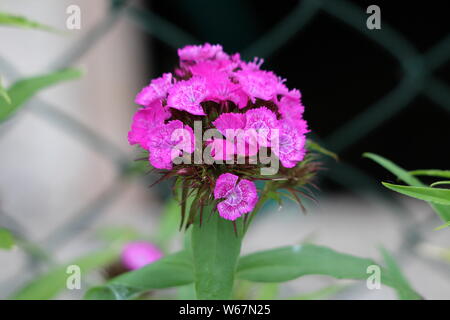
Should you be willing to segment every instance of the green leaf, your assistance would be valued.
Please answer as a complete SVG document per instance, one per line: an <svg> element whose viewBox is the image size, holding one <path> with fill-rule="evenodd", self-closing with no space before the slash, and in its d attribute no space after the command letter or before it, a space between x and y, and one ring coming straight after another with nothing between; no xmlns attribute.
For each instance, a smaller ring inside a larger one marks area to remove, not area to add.
<svg viewBox="0 0 450 320"><path fill-rule="evenodd" d="M257 300L274 300L278 297L279 289L279 284L277 283L264 283L259 287L258 294L255 298Z"/></svg>
<svg viewBox="0 0 450 320"><path fill-rule="evenodd" d="M236 220L238 225L236 229L240 233L236 235L233 229L233 222L223 219L215 212L211 212L211 206L204 209L204 218L201 227L198 220L194 223L191 238L193 263L194 269L195 287L198 299L230 299L232 294L235 270L240 251L243 230L242 219Z"/></svg>
<svg viewBox="0 0 450 320"><path fill-rule="evenodd" d="M394 259L386 249L381 248L381 252L387 268L389 271L389 275L396 284L396 290L398 295L400 299L404 300L408 300L421 299L421 296L419 295L413 290L403 274Z"/></svg>
<svg viewBox="0 0 450 320"><path fill-rule="evenodd" d="M427 187L422 182L405 170L398 166L392 162L378 155L370 153L364 153L363 156L371 159L395 175L401 180L411 186L422 187ZM433 203L429 203L430 205L443 221L450 221L450 206L439 204ZM436 169L432 171L437 171Z"/></svg>
<svg viewBox="0 0 450 320"><path fill-rule="evenodd" d="M69 68L41 76L34 77L20 80L13 84L7 91L11 101L10 105L5 101L0 100L0 123L10 117L13 113L39 91L45 88L63 81L79 78L82 74L81 70Z"/></svg>
<svg viewBox="0 0 450 320"><path fill-rule="evenodd" d="M4 228L0 228L0 249L10 250L14 245L14 238L10 231Z"/></svg>
<svg viewBox="0 0 450 320"><path fill-rule="evenodd" d="M239 260L237 272L237 277L244 280L259 282L282 282L292 280L305 275L325 275L340 279L355 279L366 280L368 277L367 268L372 265L377 265L373 260L340 253L325 247L308 244L285 247L254 253L243 257ZM409 290L403 284L390 274L390 270L381 268L382 272L381 281L385 284L392 287L403 294ZM420 298L420 296L411 290L410 297Z"/></svg>
<svg viewBox="0 0 450 320"><path fill-rule="evenodd" d="M115 299L119 300L132 298L141 293L147 291L154 289L158 289L181 286L193 283L194 279L190 257L188 252L183 251L172 255L167 256L135 271L128 272L117 277L111 280L104 286L91 288L85 295L85 299Z"/></svg>
<svg viewBox="0 0 450 320"><path fill-rule="evenodd" d="M410 171L409 173L412 175L426 176L441 177L446 178L450 178L450 170L442 170L434 169L431 169L427 170L418 170Z"/></svg>
<svg viewBox="0 0 450 320"><path fill-rule="evenodd" d="M448 222L434 229L436 231L441 230L445 228L450 227L450 221L448 221Z"/></svg>
<svg viewBox="0 0 450 320"><path fill-rule="evenodd" d="M37 29L54 32L57 31L57 30L49 26L42 24L38 22L27 19L26 17L0 12L0 25L16 27L27 28Z"/></svg>
<svg viewBox="0 0 450 320"><path fill-rule="evenodd" d="M1 77L0 79L0 96L8 105L11 104L11 99L8 94L8 93L3 86Z"/></svg>
<svg viewBox="0 0 450 320"><path fill-rule="evenodd" d="M391 161L380 156L372 153L364 153L363 156L372 160L380 165L389 171L393 174L399 179L412 186L426 186L422 182L400 167Z"/></svg>
<svg viewBox="0 0 450 320"><path fill-rule="evenodd" d="M321 146L317 143L309 139L307 141L307 149L315 151L333 158L338 161L338 157L336 153L332 152Z"/></svg>
<svg viewBox="0 0 450 320"><path fill-rule="evenodd" d="M95 269L101 268L117 259L119 252L118 248L114 247L84 256L69 263L56 267L33 280L11 297L11 299L20 300L41 300L52 299L59 293L66 288L66 283L67 279L70 275L67 272L67 267L71 265L76 265L80 267L82 277Z"/></svg>
<svg viewBox="0 0 450 320"><path fill-rule="evenodd" d="M89 289L86 293L84 297L84 299L89 300L119 300L120 296L119 298L110 287L106 286L100 286L96 287L93 287Z"/></svg>
<svg viewBox="0 0 450 320"><path fill-rule="evenodd" d="M427 187L418 187L398 185L382 182L384 186L392 190L408 196L412 197L429 202L445 205L450 205L450 189L437 188Z"/></svg>
<svg viewBox="0 0 450 320"><path fill-rule="evenodd" d="M430 186L430 187L434 187L438 185L450 185L450 181L439 181L432 183Z"/></svg>
<svg viewBox="0 0 450 320"><path fill-rule="evenodd" d="M333 284L333 285L328 286L315 291L304 294L303 294L289 298L291 300L322 300L334 295L346 288L346 286L337 284Z"/></svg>
<svg viewBox="0 0 450 320"><path fill-rule="evenodd" d="M178 288L177 293L177 300L195 300L196 298L195 288L194 284L190 284L188 285L182 286Z"/></svg>

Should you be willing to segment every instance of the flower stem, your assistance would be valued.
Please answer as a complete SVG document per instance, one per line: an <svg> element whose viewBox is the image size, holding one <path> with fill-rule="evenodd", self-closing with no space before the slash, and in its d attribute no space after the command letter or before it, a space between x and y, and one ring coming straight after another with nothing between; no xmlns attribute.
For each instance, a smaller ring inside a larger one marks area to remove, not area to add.
<svg viewBox="0 0 450 320"><path fill-rule="evenodd" d="M230 299L232 294L235 273L237 262L239 256L243 234L242 235L242 217L235 221L241 226L237 228L239 234L235 233L232 222L224 219L219 216L217 212L212 212L213 206L204 207L204 217L201 227L198 220L194 223L191 240L196 293L197 299L206 300Z"/></svg>

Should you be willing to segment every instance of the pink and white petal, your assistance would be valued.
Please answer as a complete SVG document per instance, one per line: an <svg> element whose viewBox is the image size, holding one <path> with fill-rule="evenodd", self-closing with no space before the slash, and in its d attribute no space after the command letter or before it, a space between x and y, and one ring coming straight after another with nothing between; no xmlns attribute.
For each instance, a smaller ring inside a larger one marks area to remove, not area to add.
<svg viewBox="0 0 450 320"><path fill-rule="evenodd" d="M214 195L215 199L225 198L228 195L233 191L235 186L238 179L238 176L235 175L230 173L225 173L220 175L216 181L214 192Z"/></svg>
<svg viewBox="0 0 450 320"><path fill-rule="evenodd" d="M243 199L240 206L241 208L241 212L246 213L251 212L254 208L258 200L258 196L256 187L254 183L248 180L244 179L238 183L237 188L238 188L242 191Z"/></svg>
<svg viewBox="0 0 450 320"><path fill-rule="evenodd" d="M243 129L245 126L245 115L240 113L222 113L214 122L213 120L213 125L224 135L226 136L226 130L229 129Z"/></svg>
<svg viewBox="0 0 450 320"><path fill-rule="evenodd" d="M218 204L217 207L219 214L224 219L233 221L240 217L242 214L238 207L236 206L232 206L223 201Z"/></svg>

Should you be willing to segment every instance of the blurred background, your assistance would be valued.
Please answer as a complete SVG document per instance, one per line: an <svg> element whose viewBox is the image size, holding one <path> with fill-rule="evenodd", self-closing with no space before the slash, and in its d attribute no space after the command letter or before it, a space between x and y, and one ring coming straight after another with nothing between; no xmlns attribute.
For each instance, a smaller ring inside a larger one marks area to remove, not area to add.
<svg viewBox="0 0 450 320"><path fill-rule="evenodd" d="M222 44L228 53L240 52L243 58L251 60L255 56L265 58L264 67L287 79L287 86L301 90L312 138L339 155L339 162L324 158L326 170L319 177L318 205L307 201L308 214L304 216L292 202L280 207L269 203L255 221L244 244L243 252L308 241L329 246L338 251L379 259L380 244L393 252L415 289L428 299L450 299L450 263L435 252L449 247L449 230L433 231L441 222L425 203L399 196L382 188L380 181L397 182L391 174L362 156L362 152L373 152L389 158L406 169L450 169L449 127L450 113L450 28L444 1L401 5L385 1L302 0L284 2L180 0L166 1L2 0L0 11L24 16L64 31L60 33L0 27L0 73L6 87L21 78L42 74L69 66L81 67L86 73L79 80L64 82L39 93L8 121L0 124L0 226L10 229L20 241L12 251L0 251L0 298L8 298L28 283L52 268L104 247L114 234L124 230L164 241L165 250L171 251L181 246L182 235L177 232L177 220L173 223L162 217L171 193L170 182L147 188L158 177L132 169L139 151L126 142L132 115L137 107L133 102L136 93L154 77L173 69L177 62L176 49L187 44L210 42ZM344 283L326 277L308 276L282 285L278 296L284 298ZM392 289L368 290L363 282L345 282L345 289L331 292L325 298L360 299L390 299L395 297ZM376 3L381 9L381 30L368 30L366 7ZM74 4L81 8L81 30L66 29L67 7ZM83 290L62 290L54 298L69 299L82 297ZM105 268L97 268L89 282L98 283L105 274Z"/></svg>

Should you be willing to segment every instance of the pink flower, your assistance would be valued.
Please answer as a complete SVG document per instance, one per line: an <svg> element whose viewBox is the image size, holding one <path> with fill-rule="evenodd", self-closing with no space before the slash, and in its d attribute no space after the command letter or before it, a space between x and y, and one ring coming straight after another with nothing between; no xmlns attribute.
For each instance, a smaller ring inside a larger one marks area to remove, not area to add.
<svg viewBox="0 0 450 320"><path fill-rule="evenodd" d="M292 122L284 121L280 121L279 134L278 141L272 146L272 150L279 158L283 166L287 168L291 168L295 166L298 162L303 160L306 152L305 144L306 140L305 134L307 131L306 122L303 120L299 120L294 126Z"/></svg>
<svg viewBox="0 0 450 320"><path fill-rule="evenodd" d="M140 109L134 114L131 129L128 134L128 140L131 145L138 144L144 148L147 144L148 140L148 136L150 132L154 127L158 126L163 125L165 120L166 120L170 117L170 113L162 106L160 101L155 101L147 108Z"/></svg>
<svg viewBox="0 0 450 320"><path fill-rule="evenodd" d="M245 114L239 113L222 113L216 120L212 122L215 127L225 136L226 136L226 130L229 129L244 129L246 121Z"/></svg>
<svg viewBox="0 0 450 320"><path fill-rule="evenodd" d="M161 258L163 255L159 248L148 242L142 241L137 241L126 244L123 249L121 255L121 260L123 265L129 270L135 270L145 266Z"/></svg>
<svg viewBox="0 0 450 320"><path fill-rule="evenodd" d="M248 68L250 69L241 70L236 72L236 77L242 87L243 91L249 96L250 100L254 103L257 98L264 100L274 100L279 93L287 92L287 88L284 86L283 81L278 78L273 72L254 69Z"/></svg>
<svg viewBox="0 0 450 320"><path fill-rule="evenodd" d="M212 123L227 139L229 141L235 144L235 149L236 154L248 156L255 155L258 151L260 146L270 146L270 142L271 130L278 128L278 121L275 113L265 107L262 107L248 110L245 114L237 113L223 113Z"/></svg>
<svg viewBox="0 0 450 320"><path fill-rule="evenodd" d="M190 71L193 76L199 75L197 76L209 77L217 73L230 73L236 67L236 63L228 59L224 59L220 60L207 60L199 62L191 66L187 67Z"/></svg>
<svg viewBox="0 0 450 320"><path fill-rule="evenodd" d="M253 61L247 62L242 62L241 65L242 70L248 70L252 71L259 70L261 66L264 62L264 59L262 58L254 57Z"/></svg>
<svg viewBox="0 0 450 320"><path fill-rule="evenodd" d="M176 83L173 87L169 89L169 94L167 100L167 106L173 108L180 110L183 110L195 115L205 115L204 111L200 103L208 96L208 92L206 84L205 78L201 77L192 77L191 79L183 81Z"/></svg>
<svg viewBox="0 0 450 320"><path fill-rule="evenodd" d="M185 152L190 153L194 151L195 140L192 129L178 120L173 120L161 126L154 128L149 134L148 142L146 147L150 151L150 155L149 159L151 164L156 168L161 169L172 169L173 165L173 159L180 156Z"/></svg>
<svg viewBox="0 0 450 320"><path fill-rule="evenodd" d="M190 45L183 47L185 48L178 49L178 55L181 61L195 61L197 62L209 59L217 58L222 59L226 58L228 55L224 53L221 45L212 45L208 43L203 44L205 45Z"/></svg>
<svg viewBox="0 0 450 320"><path fill-rule="evenodd" d="M275 113L265 107L259 107L261 108L252 109L248 110L245 114L246 118L245 130L247 130L250 136L249 143L254 144L258 144L261 146L270 146L270 134L272 129L276 129L278 125L278 121Z"/></svg>
<svg viewBox="0 0 450 320"><path fill-rule="evenodd" d="M142 89L137 95L134 102L143 106L148 106L156 100L160 100L166 97L168 90L172 85L172 73L165 73L160 77L152 80L150 84Z"/></svg>
<svg viewBox="0 0 450 320"><path fill-rule="evenodd" d="M235 147L235 145L231 142L225 139L214 139L214 140L210 142L211 150L211 156L216 160L228 160L233 159L234 154L236 154Z"/></svg>
<svg viewBox="0 0 450 320"><path fill-rule="evenodd" d="M288 95L283 96L280 100L278 104L279 108L279 111L284 119L293 121L297 121L302 119L304 110L304 106L302 105L300 100L301 96L300 91L295 89L290 91Z"/></svg>
<svg viewBox="0 0 450 320"><path fill-rule="evenodd" d="M216 182L214 193L215 199L226 199L217 205L220 216L225 219L234 221L241 216L253 210L258 200L258 197L256 187L254 183L248 180L243 179L237 182L239 177L230 173L226 173L220 175Z"/></svg>
<svg viewBox="0 0 450 320"><path fill-rule="evenodd" d="M207 99L217 102L226 101L231 101L236 104L240 108L244 108L247 104L248 98L246 94L241 90L240 86L234 83L229 79L228 75L224 72L216 72L211 74L206 78L207 82L207 86L209 95L208 95Z"/></svg>

